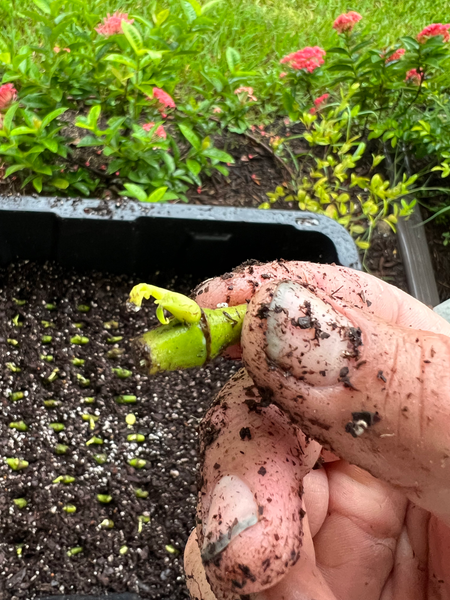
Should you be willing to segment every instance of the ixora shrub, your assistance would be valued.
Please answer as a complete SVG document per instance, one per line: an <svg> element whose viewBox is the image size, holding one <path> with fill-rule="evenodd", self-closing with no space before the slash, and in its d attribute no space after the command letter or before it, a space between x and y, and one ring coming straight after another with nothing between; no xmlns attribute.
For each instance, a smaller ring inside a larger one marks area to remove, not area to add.
<svg viewBox="0 0 450 600"><path fill-rule="evenodd" d="M404 37L395 44L381 49L369 38L362 37L357 26L363 17L354 11L338 16L333 25L339 40L339 45L325 50L317 46L303 48L280 59L282 71L279 76L283 89L283 102L291 120L303 122L306 133L277 141L275 150L284 156L288 151L295 162L297 180L290 194L280 186L261 207L268 208L278 200L298 201L300 208L326 214L349 228L361 248L367 248L374 226L382 219L394 229L398 218L410 216L416 201L406 199L411 194L420 195L424 187L414 187L415 181L439 169L443 177L449 175L450 139L449 118L450 102L442 83L442 75L450 63L450 24L433 24L424 28L416 37ZM425 168L411 177L403 161L410 156L426 160ZM289 147L298 136L305 139L311 151L297 156ZM387 166L388 178L376 171L379 164ZM426 190L444 191L439 187Z"/></svg>
<svg viewBox="0 0 450 600"><path fill-rule="evenodd" d="M99 188L118 183L125 186L123 193L150 202L180 198L187 201L185 193L189 185L201 185L200 173L210 174L215 169L226 175L228 171L224 163L234 162L230 155L214 147L204 128L196 133L191 126L190 115L178 109L172 93L189 56L198 52L202 46L202 35L213 23L205 14L216 0L202 6L195 0L186 0L169 9L158 10L155 4L152 20L119 12L103 15L89 13L81 3L35 0L36 10L24 10L22 15L31 20L39 32L41 44L17 46L5 38L0 39L0 66L3 84L0 88L1 133L0 156L6 167L5 176L17 174L24 186L31 183L37 192L63 190L72 195L93 195ZM208 110L210 103L206 101L198 110Z"/></svg>

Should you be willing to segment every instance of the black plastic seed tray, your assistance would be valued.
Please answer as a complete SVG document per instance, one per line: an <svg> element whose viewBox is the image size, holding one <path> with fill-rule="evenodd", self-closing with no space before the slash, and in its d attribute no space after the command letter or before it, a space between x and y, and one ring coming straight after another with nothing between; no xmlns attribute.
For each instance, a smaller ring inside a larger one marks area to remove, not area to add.
<svg viewBox="0 0 450 600"><path fill-rule="evenodd" d="M226 272L248 259L264 261L279 258L338 264L355 268L360 267L357 250L350 236L343 227L327 217L306 212L188 205L147 205L129 201L121 202L23 197L7 197L0 200L0 266L16 260L56 261L65 266L85 270L96 270L117 273L147 275L159 270L167 274L188 273L198 277L208 277Z"/></svg>
<svg viewBox="0 0 450 600"><path fill-rule="evenodd" d="M138 274L144 279L148 274L155 282L155 272L162 272L166 281L168 276L190 274L198 279L221 274L249 259L265 261L279 258L338 264L356 269L360 268L358 253L353 241L344 228L327 217L305 212L188 205L148 205L127 201L76 200L24 197L0 198L0 267L18 260L30 260L38 262L55 261L66 267L82 270L93 270L121 274ZM100 596L70 595L44 597L39 600L145 600L134 593Z"/></svg>

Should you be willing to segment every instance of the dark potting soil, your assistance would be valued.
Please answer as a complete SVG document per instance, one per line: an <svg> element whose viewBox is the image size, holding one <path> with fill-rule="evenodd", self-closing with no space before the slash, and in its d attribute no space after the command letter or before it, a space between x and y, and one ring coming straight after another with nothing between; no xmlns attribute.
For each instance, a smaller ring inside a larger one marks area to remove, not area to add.
<svg viewBox="0 0 450 600"><path fill-rule="evenodd" d="M132 286L140 282L129 278L96 274L78 275L50 265L42 267L27 262L0 270L0 400L2 404L0 432L0 600L16 600L67 594L135 593L144 599L188 599L182 568L183 549L193 524L196 499L197 425L214 395L240 364L218 360L204 369L166 374L150 378L137 372L129 351L131 338L155 324L154 309L149 305L138 313L126 310L125 302ZM187 292L197 282L179 281L164 282L175 290ZM7 457L29 462L26 468L15 471L4 461ZM121 395L136 395L136 403L118 404L115 399ZM127 464L134 457L147 462L140 470ZM90 340L83 346L70 342L77 334ZM123 380L112 369L117 368L133 371ZM144 442L126 441L131 434L143 434ZM72 483L54 482L64 475L75 478ZM125 420L128 414L135 414L136 423L129 426ZM13 500L25 499L27 506L20 508ZM62 424L65 428L57 433L50 424ZM65 454L58 454L57 445L68 446ZM72 363L74 357L86 361L77 367ZM64 511L71 504L77 512ZM24 398L12 400L19 391ZM46 344L43 336L52 336Z"/></svg>

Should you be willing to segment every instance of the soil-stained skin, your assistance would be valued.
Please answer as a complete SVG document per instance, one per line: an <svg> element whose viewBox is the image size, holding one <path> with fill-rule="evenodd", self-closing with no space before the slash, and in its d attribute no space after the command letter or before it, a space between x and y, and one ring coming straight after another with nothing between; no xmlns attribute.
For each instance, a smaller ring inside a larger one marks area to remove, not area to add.
<svg viewBox="0 0 450 600"><path fill-rule="evenodd" d="M81 276L50 265L43 267L29 263L13 265L0 273L0 455L0 600L27 599L56 594L95 594L129 591L149 599L188 598L182 567L182 552L195 519L198 423L216 392L238 368L237 363L218 361L201 370L163 374L150 378L138 372L130 350L130 340L156 323L153 306L149 303L138 313L126 311L125 304L131 289L140 280L90 273ZM185 281L160 281L163 285L188 294L193 282ZM27 460L29 467L15 472L3 461L9 457ZM121 395L136 396L136 404L118 404L114 399ZM134 457L147 461L142 469L134 469L127 462ZM86 345L70 344L70 339L79 334L90 339ZM66 475L76 478L71 484L52 483L57 477ZM112 368L128 369L133 375L121 379ZM145 435L145 442L127 441L129 434ZM27 431L10 428L9 423L24 421ZM24 398L12 402L10 394L22 390ZM124 418L132 412L137 422L129 427ZM55 453L57 443L68 447L66 454ZM65 428L58 433L48 425L61 422ZM108 504L98 501L97 494L113 498ZM13 502L22 497L28 502L22 509ZM69 557L67 552L78 546L84 551ZM97 463L93 455L106 455L106 462ZM85 444L96 436L103 444ZM99 525L106 520L113 521L114 528ZM41 343L44 334L52 337L50 343ZM77 366L71 362L75 357L86 362ZM137 498L136 489L142 490L147 498ZM67 505L75 505L76 512L65 512ZM150 517L150 522L139 522L139 516ZM86 388L78 375L90 380ZM94 398L94 403L85 403L83 398ZM53 356L51 363L40 357ZM92 420L84 420L83 415L92 415Z"/></svg>

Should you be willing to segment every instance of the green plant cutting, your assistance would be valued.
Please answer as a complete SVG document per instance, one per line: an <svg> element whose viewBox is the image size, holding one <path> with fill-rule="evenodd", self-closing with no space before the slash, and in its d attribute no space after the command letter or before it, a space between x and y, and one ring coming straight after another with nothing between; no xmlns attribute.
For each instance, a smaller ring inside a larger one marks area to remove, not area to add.
<svg viewBox="0 0 450 600"><path fill-rule="evenodd" d="M130 293L129 302L135 310L139 310L143 300L153 298L157 307L156 314L161 325L143 334L134 340L134 348L141 366L151 374L159 372L198 367L221 354L228 347L239 342L243 321L247 308L246 304L230 307L221 305L215 309L202 308L193 300L181 294L143 283L134 287Z"/></svg>

